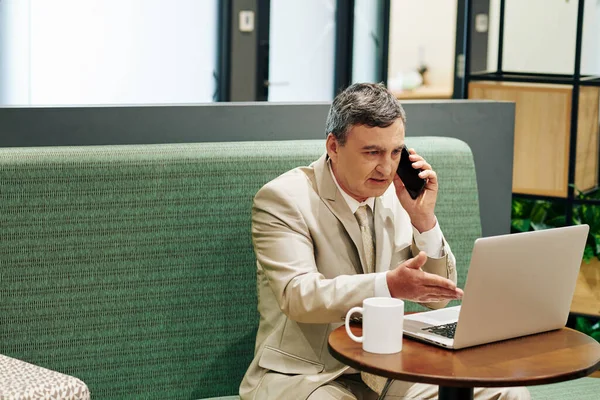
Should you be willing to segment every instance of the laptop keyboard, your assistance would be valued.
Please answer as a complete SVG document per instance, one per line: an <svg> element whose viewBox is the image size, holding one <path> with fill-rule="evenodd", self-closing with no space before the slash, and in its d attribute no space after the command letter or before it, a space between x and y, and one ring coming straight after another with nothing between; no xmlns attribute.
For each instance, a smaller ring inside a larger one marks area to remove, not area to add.
<svg viewBox="0 0 600 400"><path fill-rule="evenodd" d="M449 338L453 339L454 337L457 323L455 322L453 323L435 326L424 328L421 329L425 331L426 331L443 336Z"/></svg>

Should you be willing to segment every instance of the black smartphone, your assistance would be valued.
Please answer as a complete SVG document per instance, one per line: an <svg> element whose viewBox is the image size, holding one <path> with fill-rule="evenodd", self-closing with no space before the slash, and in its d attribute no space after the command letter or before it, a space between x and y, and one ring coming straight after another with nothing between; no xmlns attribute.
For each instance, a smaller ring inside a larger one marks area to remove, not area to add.
<svg viewBox="0 0 600 400"><path fill-rule="evenodd" d="M412 168L412 163L409 158L409 153L407 147L403 146L397 171L398 176L400 177L412 199L416 199L422 192L426 184L426 180L419 177L418 174L422 171L419 169Z"/></svg>

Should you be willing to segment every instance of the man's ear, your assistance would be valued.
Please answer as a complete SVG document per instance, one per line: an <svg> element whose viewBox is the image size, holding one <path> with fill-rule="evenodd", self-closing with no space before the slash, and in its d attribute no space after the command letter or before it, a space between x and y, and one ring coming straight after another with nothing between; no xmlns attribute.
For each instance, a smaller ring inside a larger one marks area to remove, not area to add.
<svg viewBox="0 0 600 400"><path fill-rule="evenodd" d="M326 140L326 148L328 156L332 159L333 163L337 161L337 156L338 150L340 146L339 143L335 137L332 133L329 133Z"/></svg>

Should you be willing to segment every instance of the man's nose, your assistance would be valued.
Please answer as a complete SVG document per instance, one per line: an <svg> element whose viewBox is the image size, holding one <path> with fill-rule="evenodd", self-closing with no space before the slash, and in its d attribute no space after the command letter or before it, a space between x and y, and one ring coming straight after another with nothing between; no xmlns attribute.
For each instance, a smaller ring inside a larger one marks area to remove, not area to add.
<svg viewBox="0 0 600 400"><path fill-rule="evenodd" d="M389 176L392 172L394 167L394 161L391 157L387 157L379 163L377 170L380 173L385 176Z"/></svg>

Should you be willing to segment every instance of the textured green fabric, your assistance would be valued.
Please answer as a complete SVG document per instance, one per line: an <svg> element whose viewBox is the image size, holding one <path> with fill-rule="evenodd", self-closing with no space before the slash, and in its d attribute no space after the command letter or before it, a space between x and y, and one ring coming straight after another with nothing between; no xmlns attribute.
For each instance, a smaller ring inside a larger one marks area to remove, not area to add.
<svg viewBox="0 0 600 400"><path fill-rule="evenodd" d="M576 380L568 381L555 384L535 386L528 387L531 394L532 400L561 400L565 399L588 400L598 400L600 397L600 378L582 378Z"/></svg>
<svg viewBox="0 0 600 400"><path fill-rule="evenodd" d="M253 196L263 184L291 168L312 162L324 152L324 141L253 142L156 145L25 148L0 149L0 353L82 378L95 398L138 398L185 399L235 395L243 375L252 358L257 325L255 263L250 234L250 213ZM480 234L477 192L471 153L464 143L450 138L410 138L406 141L428 158L440 175L441 187L437 216L458 261L459 283L463 284L474 239Z"/></svg>

